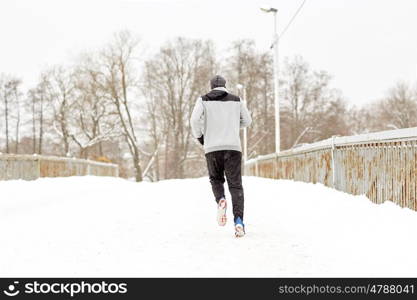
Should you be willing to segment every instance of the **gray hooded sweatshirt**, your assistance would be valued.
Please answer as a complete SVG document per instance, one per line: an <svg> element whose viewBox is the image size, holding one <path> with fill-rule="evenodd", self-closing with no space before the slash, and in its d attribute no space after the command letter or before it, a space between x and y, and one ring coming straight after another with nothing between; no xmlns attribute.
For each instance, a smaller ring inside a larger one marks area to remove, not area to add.
<svg viewBox="0 0 417 300"><path fill-rule="evenodd" d="M216 87L207 94L198 98L192 113L190 122L193 136L198 139L204 134L204 149L206 153L223 150L230 150L241 151L241 146L239 129L249 126L252 121L250 114L243 101L238 97L228 92L226 88L222 87Z"/></svg>

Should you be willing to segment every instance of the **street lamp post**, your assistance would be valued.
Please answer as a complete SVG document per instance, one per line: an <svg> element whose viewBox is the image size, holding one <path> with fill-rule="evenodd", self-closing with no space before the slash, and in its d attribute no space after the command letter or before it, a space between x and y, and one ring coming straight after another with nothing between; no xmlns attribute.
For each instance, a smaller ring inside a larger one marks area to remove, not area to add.
<svg viewBox="0 0 417 300"><path fill-rule="evenodd" d="M248 157L247 156L247 129L245 126L243 129L243 162L246 163ZM246 91L245 86L241 84L237 84L237 86L238 90L242 91L243 102L245 106L247 105L246 98Z"/></svg>
<svg viewBox="0 0 417 300"><path fill-rule="evenodd" d="M270 7L272 8L261 8L261 10L267 13L273 13L274 17L274 31L273 42L272 46L274 53L273 57L274 89L274 95L275 117L275 152L278 153L280 152L280 119L279 96L279 67L278 44L279 40L278 33L277 15L278 9Z"/></svg>

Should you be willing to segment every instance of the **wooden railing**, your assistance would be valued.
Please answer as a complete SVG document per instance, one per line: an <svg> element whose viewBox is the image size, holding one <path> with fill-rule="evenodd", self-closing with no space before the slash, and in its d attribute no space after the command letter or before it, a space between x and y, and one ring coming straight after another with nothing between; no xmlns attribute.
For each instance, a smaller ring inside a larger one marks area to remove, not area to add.
<svg viewBox="0 0 417 300"><path fill-rule="evenodd" d="M43 177L55 177L78 176L92 175L101 176L118 176L118 166L115 164L105 163L89 160L59 157L35 155L26 155L0 154L0 180L22 179L31 180Z"/></svg>
<svg viewBox="0 0 417 300"><path fill-rule="evenodd" d="M245 174L278 179L289 179L306 182L321 183L329 187L355 195L365 194L372 202L379 203L389 200L403 207L417 210L417 128L410 128L372 133L346 137L335 137L312 144L305 145L294 149L259 157L248 161L245 165Z"/></svg>

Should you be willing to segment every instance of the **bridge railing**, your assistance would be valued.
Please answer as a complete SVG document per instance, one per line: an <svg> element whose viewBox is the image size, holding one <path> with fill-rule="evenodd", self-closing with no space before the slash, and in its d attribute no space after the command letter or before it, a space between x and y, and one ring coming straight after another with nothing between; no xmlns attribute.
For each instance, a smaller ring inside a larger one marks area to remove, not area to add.
<svg viewBox="0 0 417 300"><path fill-rule="evenodd" d="M33 180L42 177L56 177L79 176L89 175L104 176L113 176L117 177L119 173L117 164L106 163L89 160L61 157L37 155L26 155L0 154L0 180L22 179L29 180Z"/></svg>
<svg viewBox="0 0 417 300"><path fill-rule="evenodd" d="M306 182L321 183L329 187L355 195L365 194L372 202L379 203L389 200L403 207L417 210L417 127L387 131L343 137L334 137L316 143L304 145L294 149L258 157L250 160L245 165L245 174L278 179L288 179Z"/></svg>

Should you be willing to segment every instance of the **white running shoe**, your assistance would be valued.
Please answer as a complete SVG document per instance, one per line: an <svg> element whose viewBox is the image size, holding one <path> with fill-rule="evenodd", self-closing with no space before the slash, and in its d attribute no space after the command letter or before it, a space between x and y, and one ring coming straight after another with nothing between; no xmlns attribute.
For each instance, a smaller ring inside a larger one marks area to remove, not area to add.
<svg viewBox="0 0 417 300"><path fill-rule="evenodd" d="M222 198L223 199L220 199L218 203L217 216L217 221L219 226L225 226L227 221L226 212L227 204L226 199Z"/></svg>
<svg viewBox="0 0 417 300"><path fill-rule="evenodd" d="M244 236L245 234L245 224L244 226L243 222L239 216L235 221L235 236L239 238Z"/></svg>

